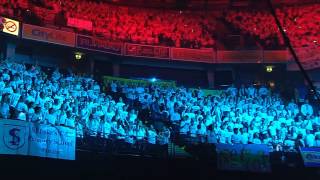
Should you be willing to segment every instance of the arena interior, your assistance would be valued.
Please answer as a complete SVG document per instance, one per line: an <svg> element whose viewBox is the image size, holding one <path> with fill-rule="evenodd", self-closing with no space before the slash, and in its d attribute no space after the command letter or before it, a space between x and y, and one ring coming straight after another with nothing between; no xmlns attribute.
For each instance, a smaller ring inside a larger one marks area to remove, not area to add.
<svg viewBox="0 0 320 180"><path fill-rule="evenodd" d="M0 139L1 179L69 179L238 179L264 179L287 178L320 179L320 0L119 0L0 0Z"/></svg>

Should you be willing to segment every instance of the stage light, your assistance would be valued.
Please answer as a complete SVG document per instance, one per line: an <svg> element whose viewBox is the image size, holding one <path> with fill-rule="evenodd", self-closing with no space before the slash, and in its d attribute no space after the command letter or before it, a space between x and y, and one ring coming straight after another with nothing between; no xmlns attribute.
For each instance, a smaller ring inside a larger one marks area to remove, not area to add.
<svg viewBox="0 0 320 180"><path fill-rule="evenodd" d="M75 52L75 54L74 55L76 60L81 60L83 55L85 55L83 53L79 52Z"/></svg>
<svg viewBox="0 0 320 180"><path fill-rule="evenodd" d="M151 82L156 82L158 80L155 78L156 77L150 79Z"/></svg>
<svg viewBox="0 0 320 180"><path fill-rule="evenodd" d="M271 72L273 71L273 66L266 66L266 72L270 73Z"/></svg>
<svg viewBox="0 0 320 180"><path fill-rule="evenodd" d="M269 86L272 88L276 87L275 86L275 82L273 81L269 81Z"/></svg>

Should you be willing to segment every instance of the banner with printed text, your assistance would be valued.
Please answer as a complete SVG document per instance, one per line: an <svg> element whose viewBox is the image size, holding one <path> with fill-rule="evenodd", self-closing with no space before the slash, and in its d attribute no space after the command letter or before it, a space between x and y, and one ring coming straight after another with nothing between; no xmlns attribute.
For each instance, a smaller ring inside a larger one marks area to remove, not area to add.
<svg viewBox="0 0 320 180"><path fill-rule="evenodd" d="M75 160L75 139L76 135L74 130L66 127L55 126L43 125L34 124L30 123L30 139L29 143L30 149L30 155L35 156L46 157L53 158L62 159Z"/></svg>
<svg viewBox="0 0 320 180"><path fill-rule="evenodd" d="M75 33L71 32L63 31L55 29L41 27L27 24L23 24L22 37L22 38L27 39L39 41L56 44L73 47L75 47Z"/></svg>
<svg viewBox="0 0 320 180"><path fill-rule="evenodd" d="M172 60L190 61L195 62L201 62L210 63L214 63L215 57L213 49L196 49L178 48L171 48L171 56Z"/></svg>
<svg viewBox="0 0 320 180"><path fill-rule="evenodd" d="M22 121L12 120L0 120L0 130L1 134L0 145L0 154L7 154L26 155L43 157L60 159L75 160L75 155L76 139L75 130L65 127L44 125Z"/></svg>
<svg viewBox="0 0 320 180"><path fill-rule="evenodd" d="M300 150L302 158L303 158L304 164L307 167L320 167L320 148L301 148Z"/></svg>
<svg viewBox="0 0 320 180"><path fill-rule="evenodd" d="M206 89L201 89L202 92L205 97L208 96L219 96L225 91L220 90L216 90ZM190 90L195 91L196 90L200 90L195 88L190 88Z"/></svg>
<svg viewBox="0 0 320 180"><path fill-rule="evenodd" d="M233 144L235 145L227 144L216 144L217 155L218 163L218 168L222 170L233 170L240 171L263 172L271 172L270 166L269 157L269 149L267 145L245 144L247 145L241 144Z"/></svg>
<svg viewBox="0 0 320 180"><path fill-rule="evenodd" d="M146 80L132 79L121 78L117 77L107 76L103 76L103 80L105 87L108 84L112 83L110 82L115 82L121 84L134 85L145 86L145 87L150 85L153 84L162 87L167 87L171 88L176 87L176 82L174 81L161 81L151 82Z"/></svg>
<svg viewBox="0 0 320 180"><path fill-rule="evenodd" d="M122 54L123 44L124 43L118 42L114 42L106 40L96 38L88 36L78 35L77 34L76 45L79 49L80 48L97 51L108 53L117 54Z"/></svg>
<svg viewBox="0 0 320 180"><path fill-rule="evenodd" d="M131 44L127 43L126 42L125 47L124 55L128 56L141 57L151 58L164 59L170 59L170 49L169 47L155 46L142 45L136 44Z"/></svg>

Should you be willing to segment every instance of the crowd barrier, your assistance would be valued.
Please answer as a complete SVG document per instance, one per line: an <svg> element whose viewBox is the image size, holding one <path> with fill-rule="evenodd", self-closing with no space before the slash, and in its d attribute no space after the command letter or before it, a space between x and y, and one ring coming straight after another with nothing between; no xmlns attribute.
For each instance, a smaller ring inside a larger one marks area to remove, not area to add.
<svg viewBox="0 0 320 180"><path fill-rule="evenodd" d="M317 148L300 148L301 155L303 159L304 163L305 166L308 167L320 167L320 149L319 147Z"/></svg>
<svg viewBox="0 0 320 180"><path fill-rule="evenodd" d="M169 47L159 46L155 46L145 45L135 44L125 43L125 49L123 54L124 56L143 57L147 58L164 59L171 59L170 50L170 48Z"/></svg>
<svg viewBox="0 0 320 180"><path fill-rule="evenodd" d="M238 144L231 145L229 144L216 144L218 168L222 170L234 170L241 171L264 172L270 172L271 170L269 159L269 147L266 145L246 144L248 145Z"/></svg>
<svg viewBox="0 0 320 180"><path fill-rule="evenodd" d="M76 47L82 49L86 49L94 51L100 51L98 52L108 53L112 54L121 55L123 50L123 43L119 42L115 42L97 38L89 36L85 36L77 34L76 37Z"/></svg>
<svg viewBox="0 0 320 180"><path fill-rule="evenodd" d="M27 24L23 24L22 33L22 38L32 40L38 41L55 44L67 46L71 47L75 47L75 33L54 29L37 26Z"/></svg>
<svg viewBox="0 0 320 180"><path fill-rule="evenodd" d="M215 63L216 56L216 52L211 48L203 49L196 49L178 48L171 48L171 58L172 60L183 61L199 62L210 63Z"/></svg>
<svg viewBox="0 0 320 180"><path fill-rule="evenodd" d="M198 49L178 48L161 46L145 45L111 41L111 40L104 39L88 36L51 28L47 28L28 24L23 24L16 21L4 18L11 22L4 25L3 32L15 35L26 39L56 44L84 49L125 56L150 58L174 61L183 61L207 63L211 64L218 63L283 63L294 62L288 50L275 50L271 51L267 50L237 51L230 51L216 50L212 48ZM318 59L319 49L309 49L307 52L305 47L303 50L298 50L298 56L301 56L303 64L309 69L320 67L320 63L318 63ZM72 26L78 26L78 21L73 21ZM22 24L21 34L19 31L19 24ZM13 21L16 26L10 25ZM84 28L90 28L90 24L89 26Z"/></svg>
<svg viewBox="0 0 320 180"><path fill-rule="evenodd" d="M120 138L114 134L110 134L108 138L86 134L84 137L77 137L77 150L85 151L89 151L95 153L104 153L108 156L119 155L130 155L146 157L151 157L168 158L168 143L162 143L158 137L155 143L150 143L147 139L143 138L142 139L128 142L128 139L133 139L132 137L128 138L129 137L124 136Z"/></svg>
<svg viewBox="0 0 320 180"><path fill-rule="evenodd" d="M165 158L179 158L183 157L188 158L196 158L200 156L217 162L218 169L223 170L261 172L271 172L273 161L282 161L284 156L288 164L293 162L296 166L315 167L320 167L319 148L300 148L300 153L297 151L286 152L281 150L273 151L269 146L261 144L223 144L212 142L202 141L200 137L196 138L200 141L195 141L192 138L186 139L181 136L171 138L171 140L166 142L162 141L159 136L154 143L150 143L147 138L140 138L136 140L128 142L125 136L120 137L115 134L110 134L106 137L98 133L91 133L87 129L82 136L78 138L75 130L68 127L48 125L16 120L0 119L0 154L22 155L71 160L76 160L75 152L84 150L94 152L107 153L107 155L134 155ZM188 139L191 142L187 143ZM272 157L276 155L276 158Z"/></svg>

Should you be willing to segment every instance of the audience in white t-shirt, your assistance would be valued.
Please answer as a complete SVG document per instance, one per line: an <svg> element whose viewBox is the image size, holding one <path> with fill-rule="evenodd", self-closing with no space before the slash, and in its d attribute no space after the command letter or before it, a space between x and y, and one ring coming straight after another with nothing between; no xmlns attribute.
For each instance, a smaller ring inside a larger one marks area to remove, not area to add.
<svg viewBox="0 0 320 180"><path fill-rule="evenodd" d="M164 133L167 129L165 128L158 132L151 126L150 128L143 124L138 117L138 111L133 108L128 110L128 106L121 97L116 102L112 97L101 92L99 84L91 78L71 74L63 75L57 67L51 75L46 73L38 66L27 67L27 65L10 62L1 62L0 67L0 118L11 119L9 118L56 126L64 126L76 129L77 137L83 138L86 133L92 136L99 136L105 138L110 138L112 134L118 139L124 139L129 136L132 140L129 143L133 143L137 140L142 140L156 145L159 133L163 134L162 144L167 144L170 133ZM117 84L112 82L111 87L112 92L117 93ZM137 91L144 92L139 86Z"/></svg>
<svg viewBox="0 0 320 180"><path fill-rule="evenodd" d="M58 125L76 129L77 137L82 138L87 134L104 138L110 138L114 136L129 143L145 141L151 144L165 144L169 142L170 135L177 132L190 137L195 141L214 143L240 144L266 144L274 146L283 145L293 148L298 145L308 147L319 146L320 140L320 113L307 100L299 107L297 103L293 101L286 103L277 93L271 92L265 85L258 88L251 85L247 87L243 86L238 89L233 85L221 94L205 96L201 89L192 91L184 87L164 87L153 84L147 87L140 85L131 85L113 81L107 84L110 88L110 94L105 94L100 91L100 86L91 78L75 75L71 73L66 75L60 73L59 69L55 69L52 74L46 73L38 66L27 67L27 65L10 62L2 62L0 66L0 118L10 118L55 126ZM166 126L159 128L149 127L142 122L141 115L148 109L151 117L147 120L154 123L162 121L170 126L170 131Z"/></svg>
<svg viewBox="0 0 320 180"><path fill-rule="evenodd" d="M175 132L192 137L196 141L205 138L209 141L213 142L233 144L238 143L246 144L250 143L255 144L267 144L275 147L279 145L288 146L293 149L298 135L302 135L303 144L310 146L314 146L315 133L318 133L314 126L319 126L319 116L313 112L313 107L306 101L300 108L293 100L287 103L281 98L279 94L272 92L265 86L261 86L257 88L251 85L247 87L243 85L238 89L233 85L220 95L205 97L201 89L193 92L186 88L182 87L177 88L173 87L162 87L154 84L149 87L139 88L144 90L146 95L151 96L153 100L149 102L145 102L141 99L132 95L139 94L137 86L131 90L125 92L125 97L134 97L129 100L135 100L145 104L145 108L150 108L151 114L155 115L168 112L168 117L161 120L170 122L176 128ZM131 87L117 82L111 82L117 84L118 88L122 89ZM214 132L215 134L215 140L211 140ZM298 129L293 134L291 129ZM165 107L161 110L155 107L161 107L160 106Z"/></svg>

